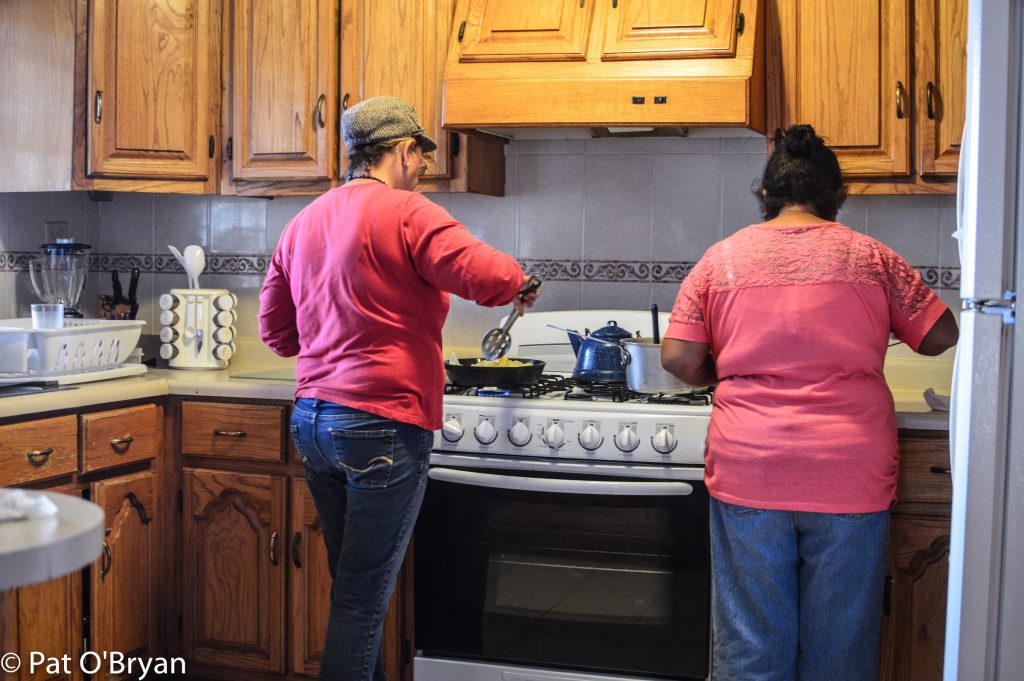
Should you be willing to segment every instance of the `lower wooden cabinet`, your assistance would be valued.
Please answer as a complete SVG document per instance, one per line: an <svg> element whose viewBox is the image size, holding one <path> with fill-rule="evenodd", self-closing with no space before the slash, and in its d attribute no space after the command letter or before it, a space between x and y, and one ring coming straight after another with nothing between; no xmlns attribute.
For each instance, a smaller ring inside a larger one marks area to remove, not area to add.
<svg viewBox="0 0 1024 681"><path fill-rule="evenodd" d="M116 651L130 657L148 659L158 656L157 627L161 604L158 598L163 577L153 567L162 563L157 556L162 517L157 500L157 477L153 472L146 471L90 484L92 501L104 509L106 519L104 548L100 558L90 571L90 648L95 651ZM123 679L127 676L105 662L93 679Z"/></svg>
<svg viewBox="0 0 1024 681"><path fill-rule="evenodd" d="M291 526L289 582L291 634L291 671L299 675L315 676L318 672L329 615L332 584L322 529L316 509L304 479L292 479L290 483L291 499Z"/></svg>
<svg viewBox="0 0 1024 681"><path fill-rule="evenodd" d="M890 537L880 675L881 681L941 681L943 676L950 526L951 477L949 473L949 443L945 433L900 434L901 469L897 503L891 514Z"/></svg>
<svg viewBox="0 0 1024 681"><path fill-rule="evenodd" d="M284 560L285 482L283 477L188 468L183 471L183 538L184 652L188 660L236 669L248 669L279 673L284 672L284 604L285 564Z"/></svg>

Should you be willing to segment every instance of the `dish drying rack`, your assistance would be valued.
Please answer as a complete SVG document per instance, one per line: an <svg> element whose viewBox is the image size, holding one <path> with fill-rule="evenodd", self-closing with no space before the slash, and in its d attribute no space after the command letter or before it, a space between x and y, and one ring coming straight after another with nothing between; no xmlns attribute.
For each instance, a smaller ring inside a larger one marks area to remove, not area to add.
<svg viewBox="0 0 1024 681"><path fill-rule="evenodd" d="M32 319L16 319L0 320L0 383L6 384L41 381L62 384L78 383L145 373L147 368L139 362L127 362L135 350L144 322L139 320L66 319L62 329L32 329Z"/></svg>

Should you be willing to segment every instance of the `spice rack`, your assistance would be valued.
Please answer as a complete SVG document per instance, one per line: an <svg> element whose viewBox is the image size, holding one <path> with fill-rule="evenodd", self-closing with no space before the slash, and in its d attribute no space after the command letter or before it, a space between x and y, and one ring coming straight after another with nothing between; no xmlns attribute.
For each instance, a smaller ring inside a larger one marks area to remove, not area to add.
<svg viewBox="0 0 1024 681"><path fill-rule="evenodd" d="M235 351L237 297L226 289L200 289L171 289L169 293L162 294L159 299L161 329L160 336L162 343L159 355L168 362L170 368L193 369L225 369Z"/></svg>

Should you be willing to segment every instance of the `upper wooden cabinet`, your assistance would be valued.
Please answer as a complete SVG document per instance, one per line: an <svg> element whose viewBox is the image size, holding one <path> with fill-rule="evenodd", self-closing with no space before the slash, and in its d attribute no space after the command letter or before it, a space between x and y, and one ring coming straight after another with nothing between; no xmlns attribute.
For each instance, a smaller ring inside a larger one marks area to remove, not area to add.
<svg viewBox="0 0 1024 681"><path fill-rule="evenodd" d="M605 26L602 59L609 60L689 58L712 57L735 57L738 31L737 22L740 0L692 0L665 2L623 0L618 12L608 12Z"/></svg>
<svg viewBox="0 0 1024 681"><path fill-rule="evenodd" d="M338 0L302 0L286 3L275 0L234 0L224 42L230 42L230 68L224 76L231 81L230 167L232 178L241 185L247 180L329 180L337 177L338 159Z"/></svg>
<svg viewBox="0 0 1024 681"><path fill-rule="evenodd" d="M456 11L456 26L445 73L444 125L451 130L481 130L525 127L700 126L744 127L763 132L765 127L763 0L553 0L510 3L493 0L459 0Z"/></svg>
<svg viewBox="0 0 1024 681"><path fill-rule="evenodd" d="M471 0L464 28L460 28L460 62L494 61L561 60L585 60L595 2L580 3L576 0L523 0L513 3L490 0Z"/></svg>
<svg viewBox="0 0 1024 681"><path fill-rule="evenodd" d="M213 3L197 0L79 0L78 32L87 32L86 54L79 53L76 108L81 114L76 117L81 133L76 139L85 167L77 166L74 181L75 188L98 189L113 188L121 185L105 186L104 179L180 181L187 190L214 191L216 184L217 137L219 114L219 44L216 38L219 18Z"/></svg>
<svg viewBox="0 0 1024 681"><path fill-rule="evenodd" d="M854 181L850 190L856 193L944 193L956 189L949 177L956 173L964 115L966 0L857 0L841 3L824 0L769 0L768 23L770 53L769 64L770 128L784 129L796 123L810 123L836 153L845 176Z"/></svg>

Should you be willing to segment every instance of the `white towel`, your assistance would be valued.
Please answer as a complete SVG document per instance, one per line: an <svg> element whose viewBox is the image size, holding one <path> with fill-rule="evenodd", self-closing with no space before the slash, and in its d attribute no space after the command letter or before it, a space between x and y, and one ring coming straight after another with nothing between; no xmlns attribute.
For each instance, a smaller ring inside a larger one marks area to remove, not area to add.
<svg viewBox="0 0 1024 681"><path fill-rule="evenodd" d="M57 515L58 507L48 498L44 495L30 495L20 489L0 489L0 522L7 521L48 518Z"/></svg>
<svg viewBox="0 0 1024 681"><path fill-rule="evenodd" d="M950 396L945 396L935 393L934 388L929 388L924 391L924 398L929 407L933 410L947 412L950 410Z"/></svg>

